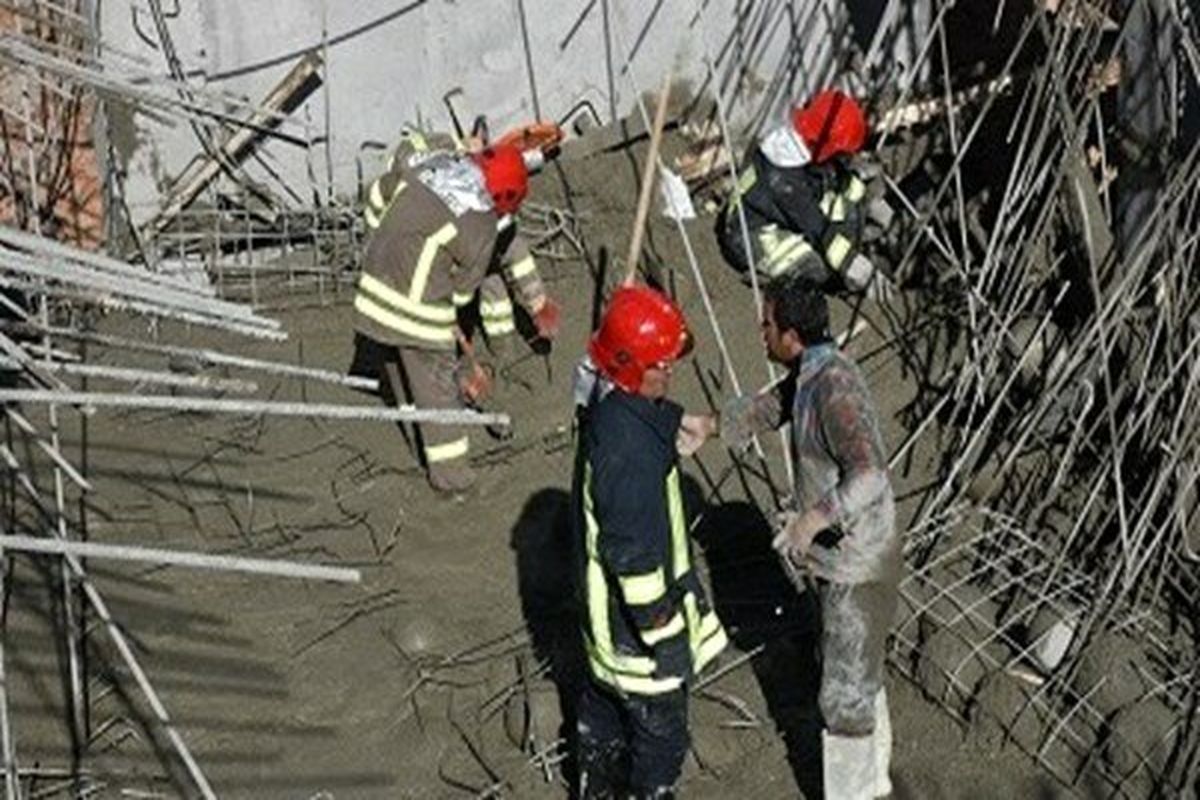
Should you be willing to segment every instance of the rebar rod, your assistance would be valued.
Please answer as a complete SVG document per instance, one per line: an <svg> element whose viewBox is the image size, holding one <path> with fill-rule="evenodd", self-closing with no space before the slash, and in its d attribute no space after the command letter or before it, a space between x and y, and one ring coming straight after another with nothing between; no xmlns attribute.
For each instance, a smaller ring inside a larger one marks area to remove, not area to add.
<svg viewBox="0 0 1200 800"><path fill-rule="evenodd" d="M44 370L85 377L92 377L138 384L154 384L163 386L245 394L258 392L258 385L251 381L199 375L183 375L175 373L133 368L58 361L42 361L39 366ZM19 365L13 360L0 356L0 370Z"/></svg>

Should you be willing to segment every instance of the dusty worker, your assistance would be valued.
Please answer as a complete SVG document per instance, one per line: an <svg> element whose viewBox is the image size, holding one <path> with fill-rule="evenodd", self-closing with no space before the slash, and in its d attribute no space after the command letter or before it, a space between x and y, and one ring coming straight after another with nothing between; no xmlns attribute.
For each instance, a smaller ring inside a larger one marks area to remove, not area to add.
<svg viewBox="0 0 1200 800"><path fill-rule="evenodd" d="M461 408L485 397L491 380L475 358L474 344L460 312L477 303L486 334L495 337L510 335L515 327L510 291L529 314L540 337L552 339L559 325L559 306L547 295L526 242L516 234L513 217L528 192L528 171L522 151L508 145L469 153L429 146L422 135L412 133L397 150L385 175L373 184L365 213L371 234L356 295L356 348L354 372L384 372L393 396L426 408ZM470 443L466 428L428 425L418 432L430 483L438 492L457 493L471 487L476 477L468 462Z"/></svg>
<svg viewBox="0 0 1200 800"><path fill-rule="evenodd" d="M580 798L670 798L680 775L688 744L687 689L692 679L727 645L727 638L694 568L681 497L678 448L698 439L684 424L683 408L667 399L672 365L691 349L684 315L672 301L652 288L627 287L616 290L589 348L590 358L605 380L594 382L594 398L583 410L573 489L573 528L578 557L583 633L589 672L578 707Z"/></svg>
<svg viewBox="0 0 1200 800"><path fill-rule="evenodd" d="M825 726L821 741L826 800L859 800L890 795L891 727L883 682L885 642L897 606L897 587L902 568L901 542L895 527L893 495L877 413L861 371L830 339L827 300L819 288L798 278L786 277L769 282L765 292L762 325L764 344L771 359L789 367L786 377L760 394L732 400L721 413L721 438L732 447L745 447L751 436L790 422L795 467L794 508L778 516L774 546L797 567L815 577L821 619L819 704Z"/></svg>
<svg viewBox="0 0 1200 800"><path fill-rule="evenodd" d="M867 138L867 118L858 103L844 92L830 90L819 93L806 105L794 108L785 123L769 131L752 149L739 174L739 181L722 211L716 227L722 253L732 266L744 273L750 269L750 257L765 280L786 274L798 274L829 290L847 289L858 292L866 288L876 270L870 259L861 251L869 207L886 210L882 203L867 204L867 187L851 165L850 158L860 152Z"/></svg>

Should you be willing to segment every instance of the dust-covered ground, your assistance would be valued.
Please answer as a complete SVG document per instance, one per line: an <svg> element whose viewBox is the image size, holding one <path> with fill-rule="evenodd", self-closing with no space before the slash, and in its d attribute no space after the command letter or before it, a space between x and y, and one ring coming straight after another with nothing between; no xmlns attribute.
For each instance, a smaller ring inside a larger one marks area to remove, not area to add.
<svg viewBox="0 0 1200 800"><path fill-rule="evenodd" d="M500 391L494 406L513 415L515 437L499 442L482 431L472 437L479 489L461 504L440 500L427 488L412 452L397 429L385 423L101 411L86 425L87 470L96 490L67 510L75 521L84 513L90 539L359 567L364 581L356 586L92 562L88 568L180 732L219 796L244 798L563 797L571 766L563 744L582 667L571 599L570 541L566 515L572 460L570 376L599 307L597 286L617 281L629 234L639 168L628 150L569 150L536 181L533 198L578 214L588 259L541 262L551 292L565 306L565 330L547 357L521 345L498 357ZM812 775L815 677L809 609L783 579L770 551L763 512L771 503L759 468L735 469L716 443L685 466L697 537L718 608L736 643L722 663L731 669L692 695L693 746L680 791L684 797L796 797ZM88 637L92 737L83 760L84 786L73 788L55 772L71 764L71 744L63 707L63 657L51 635L57 568L52 560L15 556L11 580L4 659L19 765L42 770L28 797L67 796L93 786L93 797L195 796L196 792L94 613ZM1001 738L963 729L898 676L890 681L896 742L893 773L897 798L1059 797L1062 791ZM280 312L291 340L276 345L167 326L164 340L343 370L351 351L349 294L335 303ZM689 408L704 409L733 391L673 223L654 214L648 250L684 305L699 340L695 358L675 376L675 396ZM743 389L767 381L750 291L721 263L707 216L688 227ZM870 324L848 347L861 358L886 420L890 448L904 441L917 383L896 358L894 336L876 305L862 308ZM376 399L326 385L240 373L259 382L259 397L373 404ZM932 434L922 439L894 477L902 499L923 484L921 449L936 446ZM105 330L146 337L145 323L109 316ZM86 434L70 414L63 447L77 454ZM777 440L765 442L775 483L785 486ZM35 483L52 500L53 480L43 461ZM836 302L837 330L849 323L850 308Z"/></svg>

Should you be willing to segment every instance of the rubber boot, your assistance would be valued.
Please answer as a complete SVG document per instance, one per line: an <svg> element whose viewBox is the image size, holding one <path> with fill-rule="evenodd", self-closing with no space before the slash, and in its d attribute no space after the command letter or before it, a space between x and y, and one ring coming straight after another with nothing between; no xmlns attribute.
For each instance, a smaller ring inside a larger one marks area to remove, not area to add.
<svg viewBox="0 0 1200 800"><path fill-rule="evenodd" d="M875 796L876 782L875 736L848 737L831 734L827 731L822 733L823 776L825 800L871 800Z"/></svg>
<svg viewBox="0 0 1200 800"><path fill-rule="evenodd" d="M885 688L880 690L876 697L875 710L875 728L872 736L875 766L875 798L885 798L892 794L893 788L890 778L890 764L893 741L889 707Z"/></svg>

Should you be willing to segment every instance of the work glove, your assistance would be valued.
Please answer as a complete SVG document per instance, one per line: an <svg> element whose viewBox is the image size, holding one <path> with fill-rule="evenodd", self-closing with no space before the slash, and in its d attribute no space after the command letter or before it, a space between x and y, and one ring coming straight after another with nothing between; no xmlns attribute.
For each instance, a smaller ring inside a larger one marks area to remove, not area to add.
<svg viewBox="0 0 1200 800"><path fill-rule="evenodd" d="M719 436L722 443L731 450L740 453L748 451L753 441L754 429L752 418L754 395L740 395L729 400L725 403L719 416Z"/></svg>
<svg viewBox="0 0 1200 800"><path fill-rule="evenodd" d="M696 415L684 414L676 438L676 447L678 454L682 457L690 457L717 431L718 421L713 415Z"/></svg>
<svg viewBox="0 0 1200 800"><path fill-rule="evenodd" d="M467 404L478 408L490 397L493 386L493 379L491 367L472 360L465 360L460 363L456 373L456 381L461 395Z"/></svg>
<svg viewBox="0 0 1200 800"><path fill-rule="evenodd" d="M532 320L540 338L551 341L556 337L559 331L561 320L561 308L555 301L548 296L544 296L536 311L532 315Z"/></svg>

